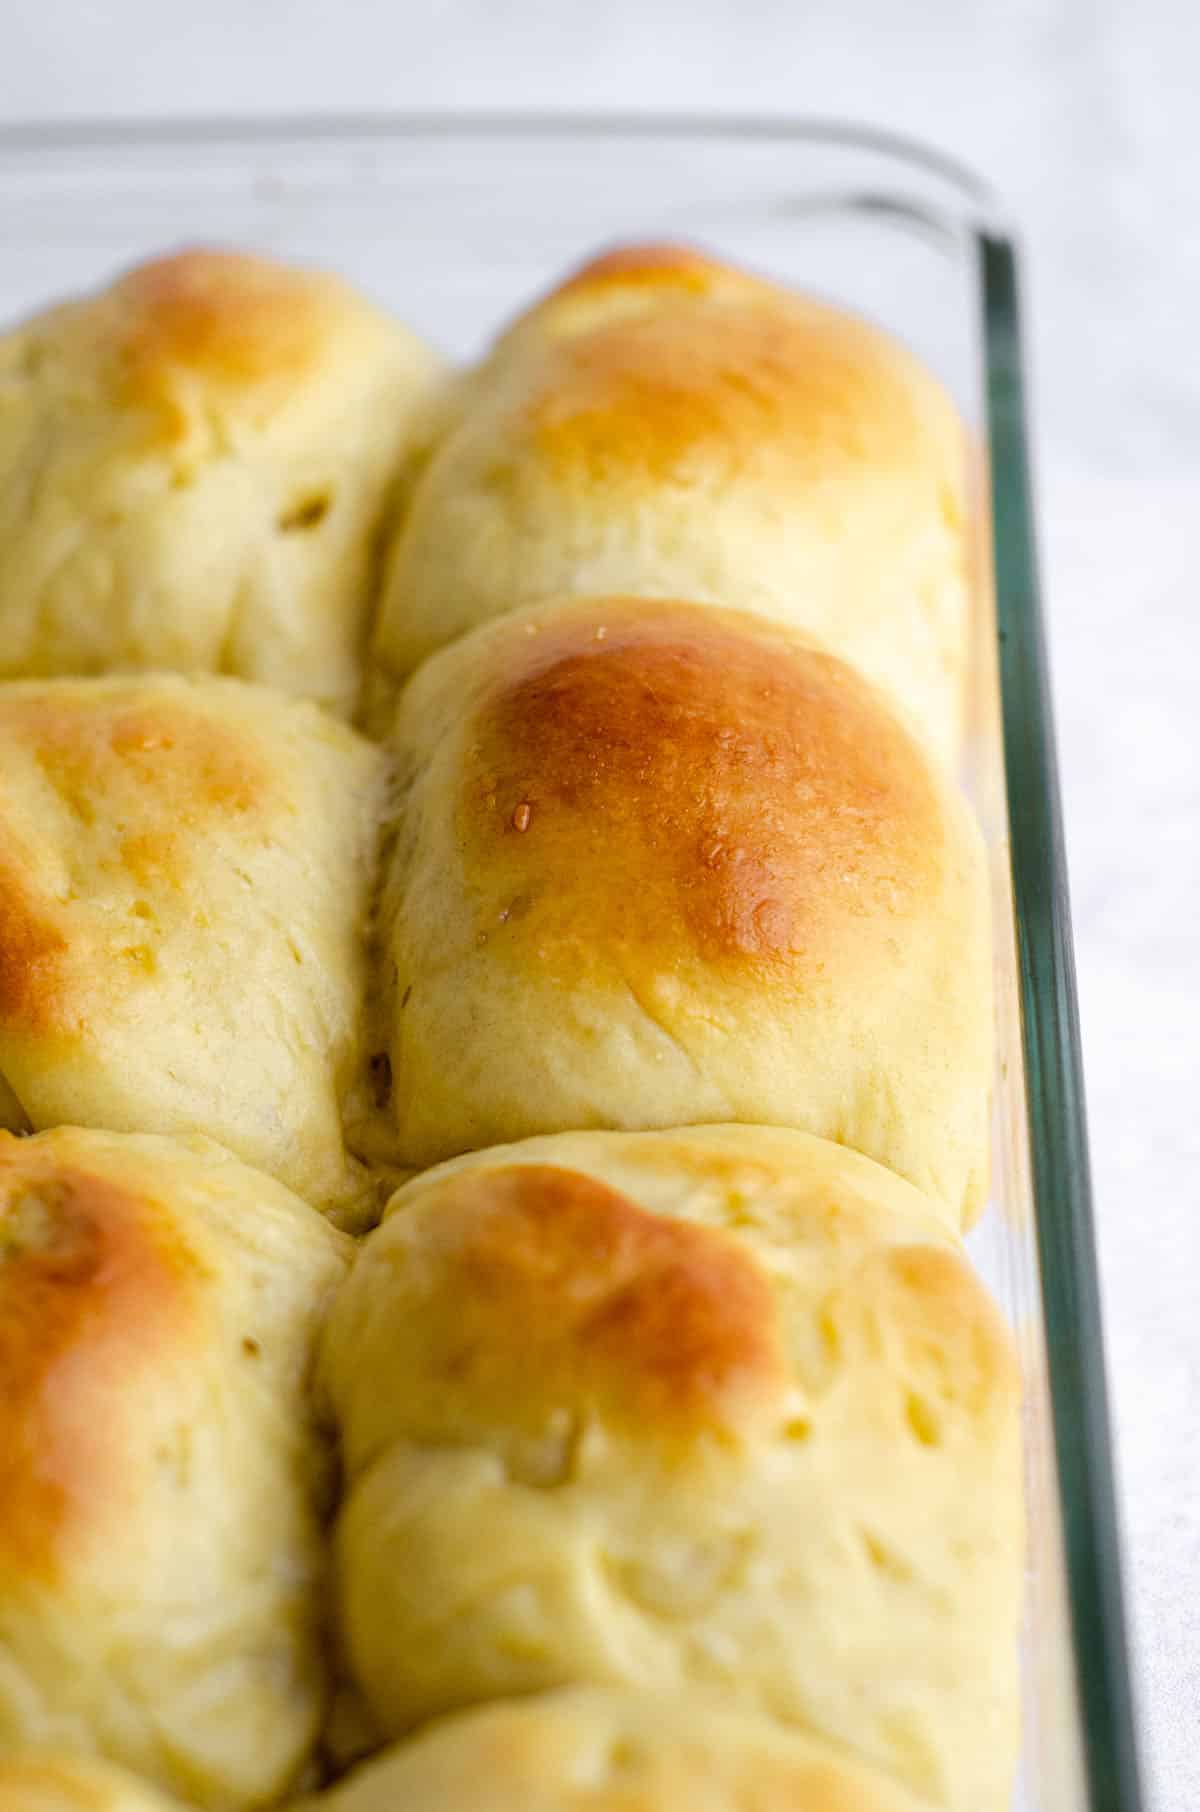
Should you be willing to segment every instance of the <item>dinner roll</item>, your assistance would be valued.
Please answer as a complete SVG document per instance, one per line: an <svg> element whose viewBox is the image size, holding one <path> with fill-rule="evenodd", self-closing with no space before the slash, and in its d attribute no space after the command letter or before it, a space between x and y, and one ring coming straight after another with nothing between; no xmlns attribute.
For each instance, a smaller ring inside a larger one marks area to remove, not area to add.
<svg viewBox="0 0 1200 1812"><path fill-rule="evenodd" d="M378 661L400 677L445 641L522 603L572 593L687 597L746 608L817 633L900 700L945 755L954 754L963 728L966 653L965 442L956 412L940 385L896 341L847 313L676 246L616 250L588 265L516 323L462 391L455 425L443 436L415 491L389 560L375 650Z"/></svg>
<svg viewBox="0 0 1200 1812"><path fill-rule="evenodd" d="M206 1808L255 1807L286 1790L309 1757L326 1693L317 1623L324 1562L317 1519L328 1489L328 1461L310 1405L311 1348L329 1297L345 1271L347 1240L291 1193L205 1139L174 1140L63 1129L22 1140L0 1133L0 1755L26 1745L97 1753Z"/></svg>
<svg viewBox="0 0 1200 1812"><path fill-rule="evenodd" d="M0 339L0 676L73 675L153 668L241 675L347 709L356 695L377 535L388 489L412 437L417 407L434 375L435 359L410 333L333 277L238 253L192 249L142 265L97 294L49 309Z"/></svg>
<svg viewBox="0 0 1200 1812"><path fill-rule="evenodd" d="M166 677L10 683L0 690L0 1120L16 1130L71 1123L118 1130L207 1133L318 1205L353 1212L364 1196L363 1174L346 1160L338 1107L362 1063L363 922L367 913L381 769L376 750L313 706L231 680Z"/></svg>
<svg viewBox="0 0 1200 1812"><path fill-rule="evenodd" d="M340 1641L383 1734L485 1699L576 1683L618 1684L639 1692L701 1686L822 1736L951 1812L1002 1812L1016 1744L1016 1640L1021 1584L1021 1500L1017 1365L1006 1329L934 1209L911 1187L855 1153L787 1130L723 1126L659 1134L572 1133L469 1156L405 1185L366 1244L328 1322L319 1375L340 1430L346 1493L335 1544Z"/></svg>
<svg viewBox="0 0 1200 1812"><path fill-rule="evenodd" d="M716 1694L654 1694L597 1688L570 1690L498 1705L450 1718L358 1770L329 1794L308 1803L308 1812L925 1812L920 1802L843 1753L760 1717L731 1710Z"/></svg>
<svg viewBox="0 0 1200 1812"><path fill-rule="evenodd" d="M183 1812L176 1801L168 1801L144 1783L124 1771L87 1758L39 1752L25 1752L0 1760L0 1812Z"/></svg>
<svg viewBox="0 0 1200 1812"><path fill-rule="evenodd" d="M989 894L981 839L958 792L868 682L814 641L764 619L693 604L611 598L532 608L479 630L428 662L407 688L394 725L395 839L382 899L380 1018L372 1043L391 1060L390 1116L402 1161L418 1167L470 1148L549 1131L602 1126L631 1129L733 1120L791 1125L864 1151L936 1198L954 1223L974 1217L986 1196L991 1039Z"/></svg>

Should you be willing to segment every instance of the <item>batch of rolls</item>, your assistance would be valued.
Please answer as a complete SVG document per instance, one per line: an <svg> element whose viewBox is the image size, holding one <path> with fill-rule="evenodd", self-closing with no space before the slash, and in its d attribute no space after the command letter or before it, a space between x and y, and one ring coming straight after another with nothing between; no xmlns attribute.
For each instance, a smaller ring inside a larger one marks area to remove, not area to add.
<svg viewBox="0 0 1200 1812"><path fill-rule="evenodd" d="M695 252L651 245L601 255L520 316L473 371L450 372L404 328L334 278L239 254L190 251L149 263L0 337L0 1460L0 1809L4 1812L233 1812L300 1803L311 1812L1004 1812L1014 1771L1022 1566L1018 1372L1009 1336L960 1244L987 1195L992 1029L988 881L981 839L954 779L968 662L963 429L935 380L875 327Z"/></svg>

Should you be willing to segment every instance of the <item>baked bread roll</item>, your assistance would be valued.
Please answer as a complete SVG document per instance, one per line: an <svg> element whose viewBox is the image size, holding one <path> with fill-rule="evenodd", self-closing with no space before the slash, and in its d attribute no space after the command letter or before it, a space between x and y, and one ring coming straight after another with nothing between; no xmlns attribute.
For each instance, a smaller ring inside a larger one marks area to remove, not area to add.
<svg viewBox="0 0 1200 1812"><path fill-rule="evenodd" d="M1002 1812L1016 1746L1021 1500L1017 1365L1006 1329L934 1209L900 1179L841 1147L777 1128L715 1127L660 1134L571 1133L470 1156L415 1180L397 1192L334 1305L322 1347L320 1378L340 1430L346 1494L336 1536L336 1593L343 1651L383 1735L477 1701L576 1683L618 1684L638 1692L701 1687L830 1740L949 1812Z"/></svg>
<svg viewBox="0 0 1200 1812"><path fill-rule="evenodd" d="M387 491L414 433L415 415L437 367L433 356L410 333L333 277L238 253L194 249L142 265L97 294L52 308L0 338L0 543L5 551L0 607L0 676L77 675L148 668L236 674L348 710L357 692L374 557Z"/></svg>
<svg viewBox="0 0 1200 1812"><path fill-rule="evenodd" d="M644 1694L593 1687L503 1703L448 1719L358 1770L336 1789L306 1804L308 1812L927 1812L917 1800L841 1752L759 1717L733 1711L716 1695Z"/></svg>
<svg viewBox="0 0 1200 1812"><path fill-rule="evenodd" d="M973 1218L986 1198L991 1060L989 909L983 844L961 797L875 689L818 643L763 619L695 604L609 598L534 608L481 629L430 660L407 687L394 724L395 839L381 901L381 1024L372 1042L391 1059L390 1117L401 1161L417 1167L503 1140L581 1127L647 1128L732 1120L792 1125L865 1152L937 1199L953 1224Z"/></svg>
<svg viewBox="0 0 1200 1812"><path fill-rule="evenodd" d="M0 1812L184 1812L177 1802L170 1801L125 1771L91 1759L31 1751L0 1760Z"/></svg>
<svg viewBox="0 0 1200 1812"><path fill-rule="evenodd" d="M345 1155L338 1107L362 1063L363 928L371 882L380 762L375 749L316 708L233 680L162 678L12 683L0 688L0 1118L15 1130L73 1123L117 1130L207 1133L320 1206L353 1213L364 1195L364 1177Z"/></svg>
<svg viewBox="0 0 1200 1812"><path fill-rule="evenodd" d="M324 1562L317 1515L328 1493L328 1459L310 1408L309 1369L317 1326L345 1267L349 1241L281 1185L241 1165L213 1143L61 1130L22 1140L0 1135L0 1755L28 1745L97 1753L206 1808L255 1807L286 1790L305 1763L316 1737L326 1688L317 1624Z"/></svg>
<svg viewBox="0 0 1200 1812"><path fill-rule="evenodd" d="M588 264L505 333L461 394L457 418L416 487L389 561L374 652L387 671L401 678L442 643L518 605L561 595L633 594L692 598L745 608L816 633L899 700L945 755L955 754L962 732L966 660L965 441L955 410L940 386L899 344L864 321L680 247L619 249Z"/></svg>

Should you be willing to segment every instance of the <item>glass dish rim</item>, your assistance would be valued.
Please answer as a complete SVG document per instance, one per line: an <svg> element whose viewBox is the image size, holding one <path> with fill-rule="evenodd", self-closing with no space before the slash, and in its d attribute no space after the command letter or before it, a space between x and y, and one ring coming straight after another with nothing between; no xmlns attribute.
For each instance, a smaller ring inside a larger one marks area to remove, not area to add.
<svg viewBox="0 0 1200 1812"><path fill-rule="evenodd" d="M702 112L467 108L460 111L422 110L241 114L147 115L129 119L99 115L66 117L60 120L17 119L0 122L0 149L31 149L174 142L337 140L427 136L449 138L488 135L556 135L584 137L695 136L838 144L879 153L947 179L967 197L998 206L996 193L989 182L965 161L914 135L831 117Z"/></svg>
<svg viewBox="0 0 1200 1812"><path fill-rule="evenodd" d="M1082 1728L1089 1812L1141 1812L1142 1800L1124 1596L1092 1201L1069 897L1053 716L1036 546L1016 234L996 192L969 164L919 137L836 118L688 112L470 109L401 111L9 121L0 125L0 157L45 152L285 143L330 144L494 137L594 140L670 139L837 146L878 155L897 171L897 183L839 194L835 204L853 211L896 210L956 238L976 264L983 359L984 422L990 487L990 552L996 604L1003 752L1035 1224L1075 1675ZM904 187L905 173L943 186L938 200Z"/></svg>

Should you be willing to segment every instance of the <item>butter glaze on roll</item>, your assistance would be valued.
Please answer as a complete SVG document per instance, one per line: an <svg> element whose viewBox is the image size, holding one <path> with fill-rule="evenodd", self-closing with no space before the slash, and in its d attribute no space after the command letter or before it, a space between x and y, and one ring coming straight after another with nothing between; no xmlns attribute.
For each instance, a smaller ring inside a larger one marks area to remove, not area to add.
<svg viewBox="0 0 1200 1812"><path fill-rule="evenodd" d="M314 706L231 680L164 677L11 683L0 687L0 1119L16 1130L74 1123L121 1131L208 1133L324 1209L357 1215L371 1190L344 1150L340 1111L362 1065L363 937L371 881L381 768L375 749Z"/></svg>
<svg viewBox="0 0 1200 1812"><path fill-rule="evenodd" d="M719 1696L641 1693L582 1688L501 1704L445 1720L359 1769L330 1793L308 1802L296 1812L928 1812L928 1807L843 1753L758 1717L733 1711Z"/></svg>
<svg viewBox="0 0 1200 1812"><path fill-rule="evenodd" d="M965 438L955 410L937 382L896 342L862 320L681 247L626 248L595 260L520 318L459 392L457 409L416 489L390 557L374 651L382 667L400 679L439 645L516 606L557 596L618 593L691 598L744 608L818 634L892 694L945 757L955 756L962 733L966 665Z"/></svg>
<svg viewBox="0 0 1200 1812"><path fill-rule="evenodd" d="M884 1169L829 1143L776 1129L724 1127L660 1134L568 1133L462 1158L404 1186L367 1242L328 1322L319 1373L340 1433L346 1490L336 1541L337 1604L347 1660L384 1736L471 1703L568 1684L618 1684L642 1692L702 1686L827 1739L951 1812L1002 1812L1016 1746L1016 1639L1021 1593L1019 1386L1008 1332L930 1203Z"/></svg>
<svg viewBox="0 0 1200 1812"><path fill-rule="evenodd" d="M955 1226L979 1212L987 1187L991 1050L989 907L983 845L962 799L884 698L845 663L806 637L756 617L693 604L611 598L535 608L479 630L430 660L405 690L392 733L394 842L382 896L380 1016L374 1044L391 1058L390 1116L400 1161L417 1167L500 1140L580 1127L648 1128L730 1120L792 1125L867 1153L935 1197Z"/></svg>
<svg viewBox="0 0 1200 1812"><path fill-rule="evenodd" d="M0 1756L27 1745L97 1753L214 1812L263 1804L292 1785L314 1746L326 1691L318 1628L324 1562L317 1517L329 1494L329 1460L309 1403L311 1346L330 1296L345 1271L349 1242L295 1196L204 1139L184 1141L61 1130L22 1140L0 1133Z"/></svg>
<svg viewBox="0 0 1200 1812"><path fill-rule="evenodd" d="M372 580L373 548L390 486L413 438L416 413L437 369L433 357L413 336L334 277L239 253L192 249L139 266L99 293L49 309L0 338L0 678L156 669L236 674L348 710L356 698Z"/></svg>

